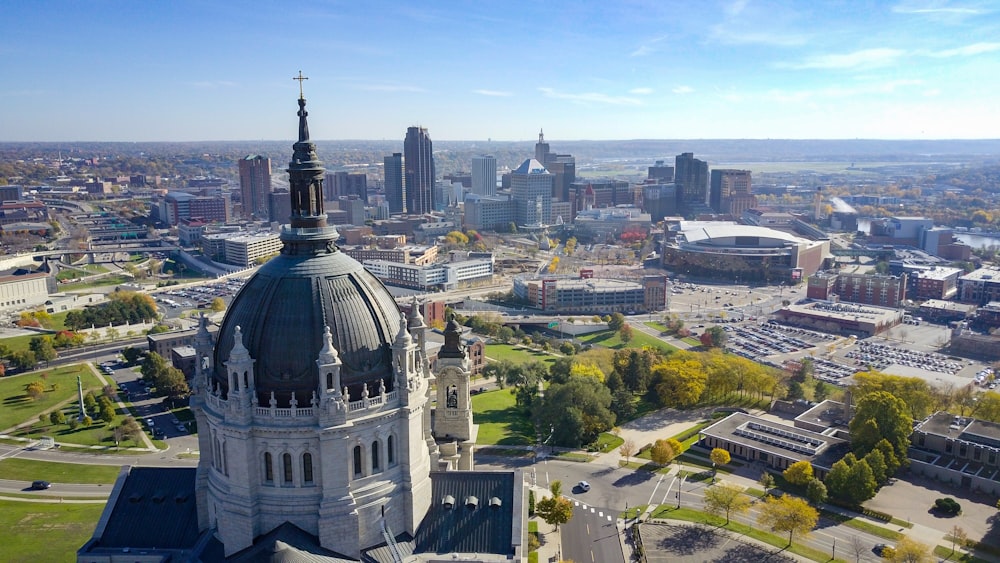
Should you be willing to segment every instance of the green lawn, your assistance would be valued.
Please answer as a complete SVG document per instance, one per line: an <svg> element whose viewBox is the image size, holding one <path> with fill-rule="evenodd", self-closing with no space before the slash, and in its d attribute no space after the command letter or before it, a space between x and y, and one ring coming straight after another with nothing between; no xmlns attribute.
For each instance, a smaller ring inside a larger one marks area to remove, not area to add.
<svg viewBox="0 0 1000 563"><path fill-rule="evenodd" d="M478 394L472 397L472 404L475 422L479 425L477 444L482 445L531 445L534 441L534 430L529 420L516 406L514 397L507 388Z"/></svg>
<svg viewBox="0 0 1000 563"><path fill-rule="evenodd" d="M133 282L132 278L124 275L117 274L103 277L91 281L75 283L59 284L58 289L63 292L76 291L112 285L119 285Z"/></svg>
<svg viewBox="0 0 1000 563"><path fill-rule="evenodd" d="M668 353L678 349L678 348L659 339L637 330L633 330L633 339L627 344L622 341L618 332L608 330L579 336L578 340L587 344L615 349L630 348L642 348L646 347L658 349Z"/></svg>
<svg viewBox="0 0 1000 563"><path fill-rule="evenodd" d="M19 336L0 339L0 343L8 347L13 352L28 350L30 341L33 337L45 335L43 333Z"/></svg>
<svg viewBox="0 0 1000 563"><path fill-rule="evenodd" d="M75 560L75 552L92 536L96 523L104 508L104 504L98 503L75 504L33 503L14 501L0 501L0 529L4 530L3 560L10 563L62 562Z"/></svg>
<svg viewBox="0 0 1000 563"><path fill-rule="evenodd" d="M555 362L556 356L548 353L519 346L503 344L487 344L485 354L488 358L495 360L509 360L515 364L521 364L535 361L549 363Z"/></svg>
<svg viewBox="0 0 1000 563"><path fill-rule="evenodd" d="M25 481L46 480L56 484L61 483L92 484L113 484L120 470L120 466L104 465L94 465L39 461L20 458L5 458L0 461L0 474L4 475L5 479Z"/></svg>
<svg viewBox="0 0 1000 563"><path fill-rule="evenodd" d="M591 445L596 451L605 452L614 450L624 443L624 439L620 438L620 437L608 432L604 432L599 435L597 441Z"/></svg>
<svg viewBox="0 0 1000 563"><path fill-rule="evenodd" d="M99 381L85 365L78 364L40 371L0 379L0 399L3 405L0 409L0 429L6 429L32 420L37 425L39 413L75 396L77 392L77 375L82 376L84 391L90 389L99 390L101 386ZM30 400L24 392L25 385L37 380L43 381L47 391L37 400ZM53 391L52 384L57 384L57 389Z"/></svg>

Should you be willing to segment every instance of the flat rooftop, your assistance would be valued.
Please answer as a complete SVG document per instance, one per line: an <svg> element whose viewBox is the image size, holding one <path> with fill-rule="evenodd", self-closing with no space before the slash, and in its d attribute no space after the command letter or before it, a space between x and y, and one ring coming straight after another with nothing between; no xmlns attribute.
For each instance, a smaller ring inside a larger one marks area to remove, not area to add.
<svg viewBox="0 0 1000 563"><path fill-rule="evenodd" d="M728 417L702 430L701 434L720 438L727 441L747 444L758 450L782 457L796 456L805 459L814 459L835 446L848 443L846 440L810 431L743 413L734 413Z"/></svg>
<svg viewBox="0 0 1000 563"><path fill-rule="evenodd" d="M901 315L896 309L885 308L867 305L860 305L849 303L838 303L826 301L818 301L805 304L791 304L784 308L795 313L817 316L823 316L829 318L848 321L863 320L877 323L888 322Z"/></svg>
<svg viewBox="0 0 1000 563"><path fill-rule="evenodd" d="M926 433L963 440L996 448L1000 447L1000 424L984 421L969 417L960 417L943 411L939 411L930 416L918 425L916 429Z"/></svg>

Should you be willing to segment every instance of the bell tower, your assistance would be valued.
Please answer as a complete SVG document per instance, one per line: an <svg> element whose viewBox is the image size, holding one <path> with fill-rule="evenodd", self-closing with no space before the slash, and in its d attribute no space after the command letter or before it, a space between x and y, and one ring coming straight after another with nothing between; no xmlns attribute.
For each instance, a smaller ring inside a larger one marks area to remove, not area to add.
<svg viewBox="0 0 1000 563"><path fill-rule="evenodd" d="M447 323L444 333L445 342L438 354L435 368L437 387L437 405L434 418L434 435L440 449L439 465L451 469L470 470L474 469L473 449L478 433L478 426L473 423L470 388L471 373L465 347L462 343L461 329L453 317Z"/></svg>

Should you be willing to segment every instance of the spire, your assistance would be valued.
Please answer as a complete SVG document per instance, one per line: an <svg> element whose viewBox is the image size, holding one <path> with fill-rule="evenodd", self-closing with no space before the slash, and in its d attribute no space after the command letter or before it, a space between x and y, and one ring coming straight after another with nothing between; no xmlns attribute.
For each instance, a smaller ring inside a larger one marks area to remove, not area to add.
<svg viewBox="0 0 1000 563"><path fill-rule="evenodd" d="M325 229L327 218L323 206L323 193L324 167L317 154L315 144L311 141L307 121L306 101L302 87L303 81L309 79L300 72L298 76L292 78L300 82L300 96L297 101L299 107L298 140L293 146L293 155L288 167L292 216L290 221L292 229ZM287 241L283 252L293 252L297 249L288 246ZM314 250L311 246L307 251ZM321 248L325 245L317 245Z"/></svg>
<svg viewBox="0 0 1000 563"><path fill-rule="evenodd" d="M419 328L425 326L423 317L420 310L420 305L415 295L412 297L411 308L409 314L409 321L408 323L410 328Z"/></svg>
<svg viewBox="0 0 1000 563"><path fill-rule="evenodd" d="M407 321L405 317L400 315L399 328L394 343L396 347L408 347L413 342L407 326Z"/></svg>
<svg viewBox="0 0 1000 563"><path fill-rule="evenodd" d="M319 354L319 361L325 364L334 364L339 363L339 355L333 344L331 331L328 325L326 325L324 333L324 344Z"/></svg>
<svg viewBox="0 0 1000 563"><path fill-rule="evenodd" d="M540 130L538 138L538 142L540 143L544 143L544 134L542 129L540 127Z"/></svg>
<svg viewBox="0 0 1000 563"><path fill-rule="evenodd" d="M241 330L241 326L237 325L234 330L233 338L234 342L233 346L230 352L230 360L238 360L249 359L249 351L245 346Z"/></svg>
<svg viewBox="0 0 1000 563"><path fill-rule="evenodd" d="M465 349L461 342L461 329L453 314L447 324L444 331L444 344L438 354L438 358L466 358Z"/></svg>

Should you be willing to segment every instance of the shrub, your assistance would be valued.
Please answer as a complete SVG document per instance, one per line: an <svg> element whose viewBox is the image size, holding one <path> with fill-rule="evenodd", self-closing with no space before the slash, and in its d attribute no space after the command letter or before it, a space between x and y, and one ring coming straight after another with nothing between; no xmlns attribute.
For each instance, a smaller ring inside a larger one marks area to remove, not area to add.
<svg viewBox="0 0 1000 563"><path fill-rule="evenodd" d="M949 515L957 515L961 513L961 507L959 503L952 498L948 497L935 499L934 508L939 511Z"/></svg>

